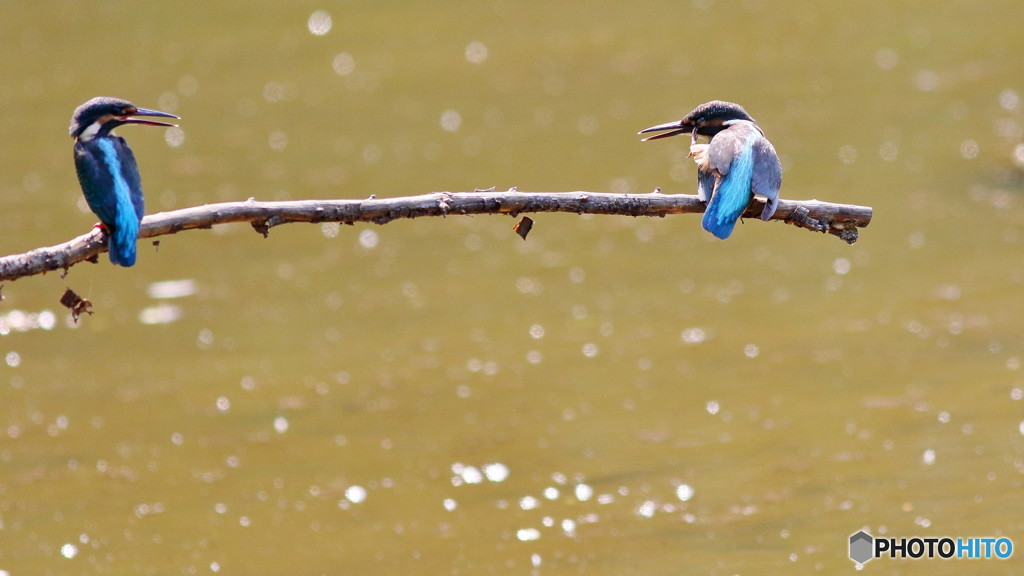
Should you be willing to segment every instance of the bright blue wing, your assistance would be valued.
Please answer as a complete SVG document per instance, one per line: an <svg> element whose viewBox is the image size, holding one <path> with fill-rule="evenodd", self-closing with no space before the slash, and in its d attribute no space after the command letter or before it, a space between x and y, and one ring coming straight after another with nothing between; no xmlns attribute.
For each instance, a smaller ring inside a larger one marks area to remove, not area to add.
<svg viewBox="0 0 1024 576"><path fill-rule="evenodd" d="M748 149L741 152L738 157L732 159L728 169L728 173L722 176L702 219L703 228L722 240L730 236L736 223L751 201L751 193L750 186L754 163L751 151Z"/></svg>
<svg viewBox="0 0 1024 576"><path fill-rule="evenodd" d="M750 122L738 122L713 137L709 147L709 167L721 175L702 220L703 228L722 240L730 236L736 223L751 201L751 182L754 169L754 159L750 143L760 137L760 131Z"/></svg>
<svg viewBox="0 0 1024 576"><path fill-rule="evenodd" d="M113 188L111 176L106 169L106 165L102 158L102 150L92 141L87 142L77 142L74 149L74 155L77 174L85 198L90 208L104 225L111 226L115 218L117 206L116 198L111 192Z"/></svg>

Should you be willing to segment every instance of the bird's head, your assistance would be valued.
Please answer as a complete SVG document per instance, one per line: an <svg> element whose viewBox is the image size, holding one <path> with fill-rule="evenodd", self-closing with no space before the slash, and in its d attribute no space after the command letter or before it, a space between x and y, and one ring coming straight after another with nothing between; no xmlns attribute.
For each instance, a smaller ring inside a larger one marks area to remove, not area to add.
<svg viewBox="0 0 1024 576"><path fill-rule="evenodd" d="M177 125L137 117L142 116L151 117L180 118L172 114L137 107L126 100L108 97L96 97L76 108L72 118L69 131L71 136L76 139L87 140L99 135L104 136L118 126L130 123L155 126L167 126L172 127Z"/></svg>
<svg viewBox="0 0 1024 576"><path fill-rule="evenodd" d="M689 113L681 120L658 125L643 130L638 133L663 132L646 138L642 141L658 139L685 133L691 134L695 143L697 135L711 137L726 129L731 121L748 121L754 124L754 120L740 105L729 102L716 100L702 104Z"/></svg>

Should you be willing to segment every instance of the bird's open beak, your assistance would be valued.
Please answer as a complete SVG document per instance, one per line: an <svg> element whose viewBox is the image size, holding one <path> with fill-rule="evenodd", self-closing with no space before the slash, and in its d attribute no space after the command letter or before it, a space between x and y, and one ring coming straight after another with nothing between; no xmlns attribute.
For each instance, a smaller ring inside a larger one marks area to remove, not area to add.
<svg viewBox="0 0 1024 576"><path fill-rule="evenodd" d="M663 133L644 138L642 141L646 141L664 138L691 132L694 126L689 126L678 121L653 126L642 130L637 134L642 134L652 132L668 131Z"/></svg>
<svg viewBox="0 0 1024 576"><path fill-rule="evenodd" d="M176 115L159 111L141 108L137 108L133 114L120 117L119 120L123 123L130 123L154 126L176 127L178 124L173 124L138 118L138 116L157 117L161 117L179 119Z"/></svg>

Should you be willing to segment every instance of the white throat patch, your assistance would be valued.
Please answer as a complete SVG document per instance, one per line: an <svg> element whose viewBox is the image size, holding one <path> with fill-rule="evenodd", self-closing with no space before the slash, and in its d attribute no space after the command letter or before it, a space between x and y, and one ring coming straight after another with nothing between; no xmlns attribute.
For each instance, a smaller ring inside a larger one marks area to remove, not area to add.
<svg viewBox="0 0 1024 576"><path fill-rule="evenodd" d="M102 126L102 122L96 121L89 125L79 136L79 140L87 141L90 140L97 135L99 131Z"/></svg>

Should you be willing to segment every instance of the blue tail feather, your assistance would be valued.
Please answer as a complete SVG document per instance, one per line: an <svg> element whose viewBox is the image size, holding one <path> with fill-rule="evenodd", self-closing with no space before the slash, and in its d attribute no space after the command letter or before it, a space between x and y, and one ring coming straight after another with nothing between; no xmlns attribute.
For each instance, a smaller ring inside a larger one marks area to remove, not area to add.
<svg viewBox="0 0 1024 576"><path fill-rule="evenodd" d="M111 262L117 265L128 267L133 266L136 260L136 245L139 227L139 222L131 214L124 218L119 218L117 223L113 225L113 230L109 230L108 243L108 249Z"/></svg>
<svg viewBox="0 0 1024 576"><path fill-rule="evenodd" d="M730 236L736 223L751 201L751 182L753 170L753 160L751 152L747 149L733 161L728 173L722 180L713 195L708 205L702 220L702 225L704 229L721 239L725 239Z"/></svg>

